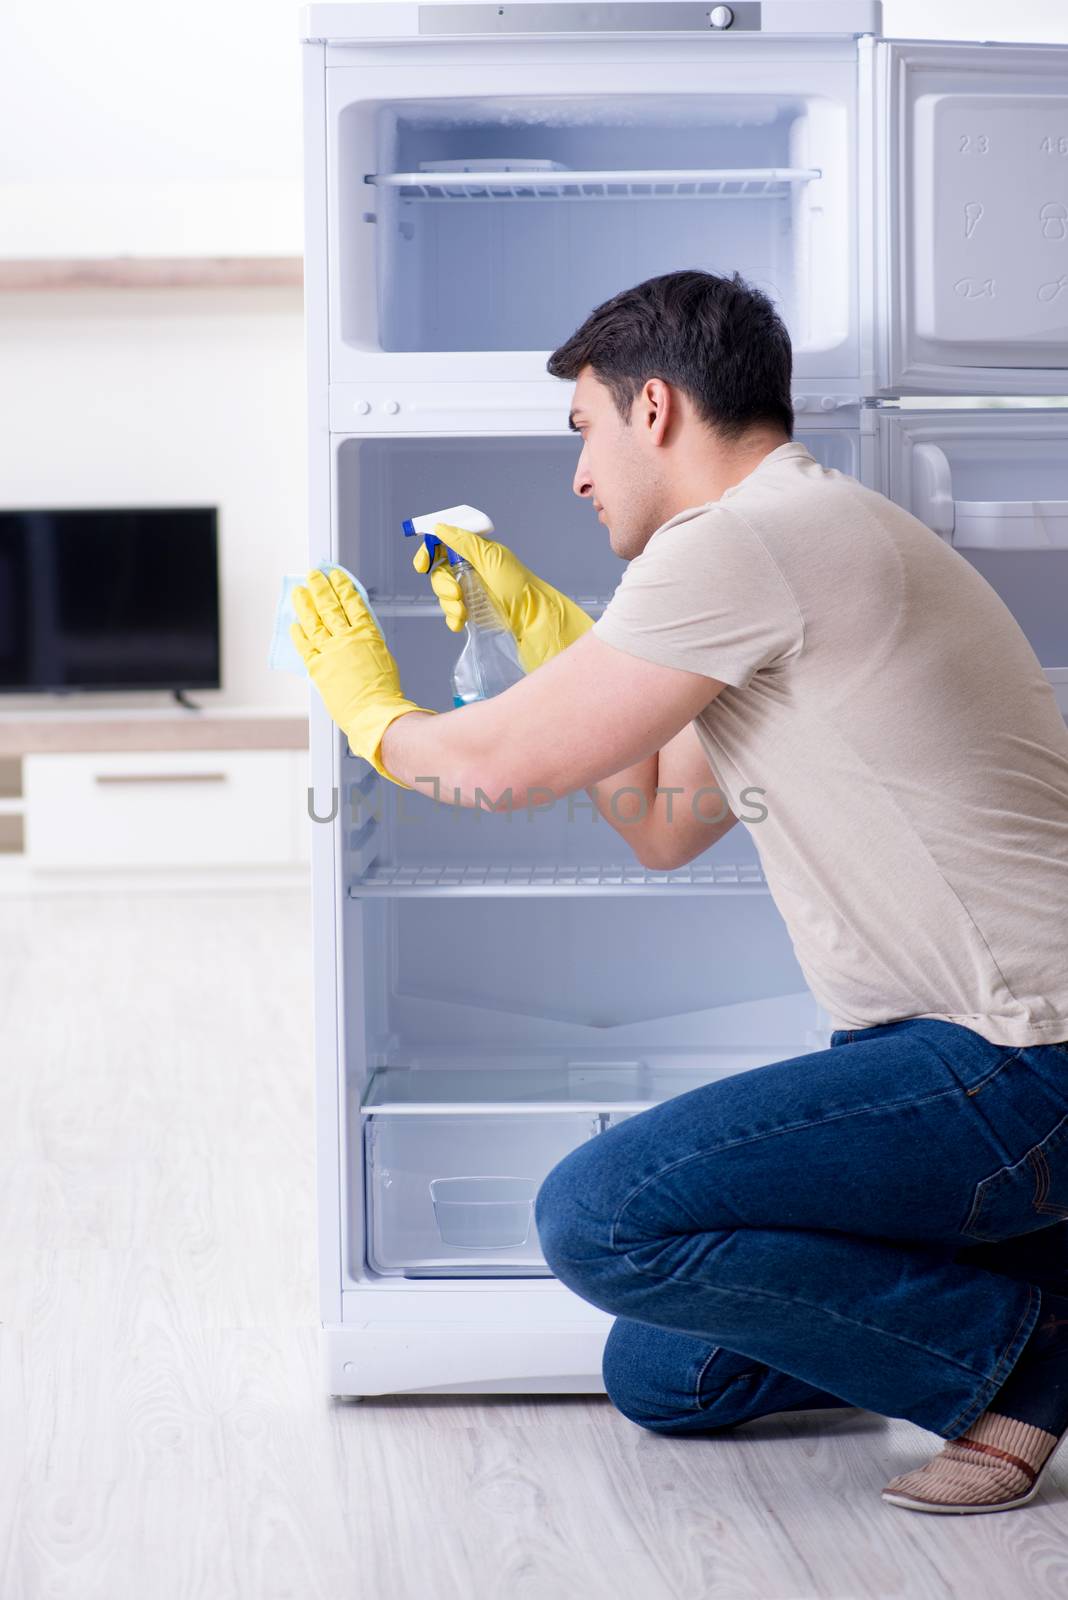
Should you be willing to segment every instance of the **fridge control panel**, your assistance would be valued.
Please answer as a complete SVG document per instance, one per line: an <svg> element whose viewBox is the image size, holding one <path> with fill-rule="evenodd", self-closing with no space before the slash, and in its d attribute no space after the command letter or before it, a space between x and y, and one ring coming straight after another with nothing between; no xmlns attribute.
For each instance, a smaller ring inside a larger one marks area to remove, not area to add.
<svg viewBox="0 0 1068 1600"><path fill-rule="evenodd" d="M458 3L445 0L365 0L352 4L310 4L302 9L302 38L333 43L390 42L412 39L575 38L694 34L877 34L881 34L881 0L734 0L729 4L709 4L699 0L554 0L508 0L504 4Z"/></svg>
<svg viewBox="0 0 1068 1600"><path fill-rule="evenodd" d="M604 0L591 0L587 3L570 3L566 0L533 0L520 4L420 4L418 8L419 33L491 36L521 34L673 32L735 29L759 31L761 24L761 0L735 0L734 5L709 5L693 0L622 0L622 4Z"/></svg>

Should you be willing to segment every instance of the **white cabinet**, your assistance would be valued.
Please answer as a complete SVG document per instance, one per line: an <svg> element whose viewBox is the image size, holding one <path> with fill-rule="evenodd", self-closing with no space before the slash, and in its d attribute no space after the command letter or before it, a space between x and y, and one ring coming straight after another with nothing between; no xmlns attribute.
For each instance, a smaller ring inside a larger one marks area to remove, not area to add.
<svg viewBox="0 0 1068 1600"><path fill-rule="evenodd" d="M206 750L28 754L24 758L25 849L31 868L90 868L267 865L293 863L307 858L306 752L285 750Z"/></svg>

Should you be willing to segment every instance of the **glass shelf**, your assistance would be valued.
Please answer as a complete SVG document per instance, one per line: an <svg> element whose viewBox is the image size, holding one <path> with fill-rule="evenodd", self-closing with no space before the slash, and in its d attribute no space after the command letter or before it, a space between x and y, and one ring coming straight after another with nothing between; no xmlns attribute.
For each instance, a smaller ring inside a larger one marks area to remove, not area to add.
<svg viewBox="0 0 1068 1600"><path fill-rule="evenodd" d="M661 871L645 868L635 863L575 865L560 863L529 864L474 864L461 862L371 866L349 885L348 896L393 895L491 894L678 893L768 894L767 880L757 863L733 864L706 863Z"/></svg>
<svg viewBox="0 0 1068 1600"><path fill-rule="evenodd" d="M550 1063L526 1067L491 1065L476 1067L440 1064L425 1068L381 1067L374 1070L359 1108L364 1116L380 1113L406 1115L532 1113L637 1111L735 1073L822 1048L822 1043L798 1043L796 1048L780 1045L767 1048L710 1047L698 1058L597 1062Z"/></svg>
<svg viewBox="0 0 1068 1600"><path fill-rule="evenodd" d="M740 168L696 169L676 168L640 170L578 170L535 173L504 169L462 173L407 172L366 174L365 183L399 191L399 199L426 201L586 201L650 199L762 199L789 194L795 185L808 183L822 176L821 168Z"/></svg>

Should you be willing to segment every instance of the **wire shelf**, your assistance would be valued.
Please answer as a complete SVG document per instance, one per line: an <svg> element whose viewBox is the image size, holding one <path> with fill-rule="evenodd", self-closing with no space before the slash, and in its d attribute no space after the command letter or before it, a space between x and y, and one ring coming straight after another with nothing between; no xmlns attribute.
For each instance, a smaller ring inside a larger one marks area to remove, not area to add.
<svg viewBox="0 0 1068 1600"><path fill-rule="evenodd" d="M580 893L672 893L685 892L767 894L767 881L759 864L703 863L665 871L650 870L635 863L577 865L554 863L524 865L463 863L401 865L373 865L349 886L349 896L358 898L369 895Z"/></svg>
<svg viewBox="0 0 1068 1600"><path fill-rule="evenodd" d="M366 174L365 183L397 190L402 200L451 201L462 200L564 201L656 199L762 199L789 194L795 185L804 184L823 176L820 168L731 168L715 169L592 170L533 174L506 170L440 174L422 172Z"/></svg>

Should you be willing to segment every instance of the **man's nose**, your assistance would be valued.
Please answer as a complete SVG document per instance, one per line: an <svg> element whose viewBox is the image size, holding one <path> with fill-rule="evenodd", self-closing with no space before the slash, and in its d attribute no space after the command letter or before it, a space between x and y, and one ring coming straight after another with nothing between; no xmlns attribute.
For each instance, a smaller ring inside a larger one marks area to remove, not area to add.
<svg viewBox="0 0 1068 1600"><path fill-rule="evenodd" d="M591 497L593 490L592 477L580 459L573 481L573 492L579 497Z"/></svg>

